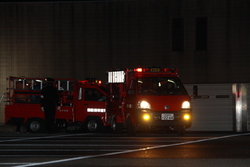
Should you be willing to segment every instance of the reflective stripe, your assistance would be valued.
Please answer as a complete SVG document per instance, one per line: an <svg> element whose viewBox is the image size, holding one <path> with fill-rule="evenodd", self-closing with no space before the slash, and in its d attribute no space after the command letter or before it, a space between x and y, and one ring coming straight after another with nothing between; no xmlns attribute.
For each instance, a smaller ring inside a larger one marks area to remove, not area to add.
<svg viewBox="0 0 250 167"><path fill-rule="evenodd" d="M106 110L105 108L87 108L87 112L99 112L103 113L107 111Z"/></svg>

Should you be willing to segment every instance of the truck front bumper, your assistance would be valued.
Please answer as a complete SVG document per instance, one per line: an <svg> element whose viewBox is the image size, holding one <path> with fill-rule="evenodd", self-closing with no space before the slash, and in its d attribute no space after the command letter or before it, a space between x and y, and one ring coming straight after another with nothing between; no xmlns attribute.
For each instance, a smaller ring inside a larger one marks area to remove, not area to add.
<svg viewBox="0 0 250 167"><path fill-rule="evenodd" d="M171 111L166 112L164 111L160 111L142 110L138 110L136 116L136 122L137 126L141 126L158 127L168 127L185 126L185 128L187 128L191 127L192 119L192 110Z"/></svg>

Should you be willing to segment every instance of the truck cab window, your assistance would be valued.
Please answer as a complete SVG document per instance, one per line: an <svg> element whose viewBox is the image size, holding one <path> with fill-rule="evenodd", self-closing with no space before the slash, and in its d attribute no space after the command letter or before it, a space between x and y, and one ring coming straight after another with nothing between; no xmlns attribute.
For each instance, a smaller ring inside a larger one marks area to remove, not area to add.
<svg viewBox="0 0 250 167"><path fill-rule="evenodd" d="M160 77L156 78L156 77L153 78L147 77L143 78L139 78L137 84L138 82L138 93L141 95L187 95L187 93L181 82L176 78L164 77Z"/></svg>
<svg viewBox="0 0 250 167"><path fill-rule="evenodd" d="M86 101L106 101L106 96L104 96L102 92L101 93L98 89L92 88L86 88L85 90L84 97Z"/></svg>

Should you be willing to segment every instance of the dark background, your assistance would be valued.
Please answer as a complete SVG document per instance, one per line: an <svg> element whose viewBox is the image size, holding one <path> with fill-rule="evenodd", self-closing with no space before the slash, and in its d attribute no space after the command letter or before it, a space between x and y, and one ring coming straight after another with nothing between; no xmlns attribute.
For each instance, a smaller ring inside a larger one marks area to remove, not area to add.
<svg viewBox="0 0 250 167"><path fill-rule="evenodd" d="M250 23L249 0L214 0L210 1L202 0L106 0L90 1L42 1L4 2L0 3L0 37L1 79L9 75L31 77L57 77L83 79L87 77L95 77L105 80L105 71L111 68L127 68L155 66L175 68L179 68L181 77L184 83L208 83L249 82L249 33Z"/></svg>

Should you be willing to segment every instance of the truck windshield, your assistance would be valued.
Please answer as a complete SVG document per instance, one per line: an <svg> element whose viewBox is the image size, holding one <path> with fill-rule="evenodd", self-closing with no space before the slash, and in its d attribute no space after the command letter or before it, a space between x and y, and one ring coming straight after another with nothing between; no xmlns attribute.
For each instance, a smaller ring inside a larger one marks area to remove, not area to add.
<svg viewBox="0 0 250 167"><path fill-rule="evenodd" d="M138 88L138 94L141 95L187 95L187 92L182 84L178 78L174 77L143 77L145 78L140 78L137 80Z"/></svg>

